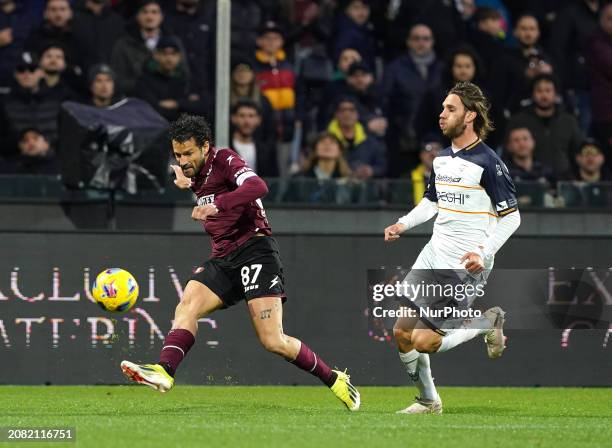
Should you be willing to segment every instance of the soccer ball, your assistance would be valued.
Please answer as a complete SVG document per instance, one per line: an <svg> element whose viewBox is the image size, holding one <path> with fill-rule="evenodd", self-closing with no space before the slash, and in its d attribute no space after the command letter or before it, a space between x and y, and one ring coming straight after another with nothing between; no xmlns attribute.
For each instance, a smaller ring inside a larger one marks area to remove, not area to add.
<svg viewBox="0 0 612 448"><path fill-rule="evenodd" d="M106 311L117 312L124 312L130 309L135 303L138 297L139 291L138 285L132 274L125 270L118 268L110 268L101 272L97 277L93 284L92 291L92 295L99 306Z"/></svg>

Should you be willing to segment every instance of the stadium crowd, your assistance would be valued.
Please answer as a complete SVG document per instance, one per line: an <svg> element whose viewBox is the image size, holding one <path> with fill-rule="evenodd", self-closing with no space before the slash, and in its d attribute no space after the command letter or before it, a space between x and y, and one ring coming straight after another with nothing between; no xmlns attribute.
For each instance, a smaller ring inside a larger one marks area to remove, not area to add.
<svg viewBox="0 0 612 448"><path fill-rule="evenodd" d="M553 187L558 180L612 181L612 4L597 0L233 0L231 14L231 117L214 117L216 5L215 0L0 0L0 170L4 173L49 174L58 173L58 118L63 101L75 101L104 109L129 96L143 99L169 121L187 112L231 121L231 146L264 177L293 176L320 179L345 178L412 178L416 200L421 196L436 152L447 144L438 127L438 117L445 94L457 81L474 81L487 92L496 129L486 142L502 153L513 179L539 182Z"/></svg>

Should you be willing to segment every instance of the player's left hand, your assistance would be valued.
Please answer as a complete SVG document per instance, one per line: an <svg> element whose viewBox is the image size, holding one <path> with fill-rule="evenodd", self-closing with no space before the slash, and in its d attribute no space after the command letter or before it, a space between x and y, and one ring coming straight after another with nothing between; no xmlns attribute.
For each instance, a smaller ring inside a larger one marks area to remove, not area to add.
<svg viewBox="0 0 612 448"><path fill-rule="evenodd" d="M192 219L197 220L205 221L208 217L216 215L218 211L217 207L213 204L206 204L206 205L194 207L192 213Z"/></svg>
<svg viewBox="0 0 612 448"><path fill-rule="evenodd" d="M465 268L469 273L473 275L481 273L484 269L484 263L482 257L478 253L474 252L469 252L465 254L460 258L460 263L465 263Z"/></svg>

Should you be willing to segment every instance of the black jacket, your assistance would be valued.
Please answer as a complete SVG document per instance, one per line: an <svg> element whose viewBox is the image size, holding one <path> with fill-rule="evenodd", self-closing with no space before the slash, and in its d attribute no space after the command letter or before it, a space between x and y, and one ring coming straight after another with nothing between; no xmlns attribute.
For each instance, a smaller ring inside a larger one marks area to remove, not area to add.
<svg viewBox="0 0 612 448"><path fill-rule="evenodd" d="M14 87L12 91L5 99L0 108L0 124L2 128L0 132L0 141L6 142L1 147L2 155L14 155L17 150L17 140L19 132L27 128L37 128L47 137L53 145L57 139L58 122L61 100L49 92L44 83L41 83L41 87L35 94L20 87Z"/></svg>
<svg viewBox="0 0 612 448"><path fill-rule="evenodd" d="M60 46L64 49L66 58L68 63L73 63L77 60L76 56L75 42L72 29L72 24L69 24L67 28L62 29L52 26L49 22L45 21L38 27L31 32L26 42L25 46L26 50L33 52L40 55L44 48L51 44L55 44Z"/></svg>
<svg viewBox="0 0 612 448"><path fill-rule="evenodd" d="M72 22L72 32L74 40L74 47L78 65L82 68L85 73L92 66L98 63L102 62L109 63L112 49L117 39L124 33L125 23L123 18L107 6L98 17L86 7L82 6L75 8L74 18Z"/></svg>
<svg viewBox="0 0 612 448"><path fill-rule="evenodd" d="M583 0L575 0L560 11L551 29L551 51L554 58L558 74L561 78L565 88L574 88L587 89L589 84L585 60L585 55L589 38L598 29L598 13L589 9Z"/></svg>
<svg viewBox="0 0 612 448"><path fill-rule="evenodd" d="M255 170L260 177L278 177L279 173L276 144L275 141L264 141L255 137L254 141L256 150L256 165ZM232 137L231 140L233 145L233 128L231 133Z"/></svg>
<svg viewBox="0 0 612 448"><path fill-rule="evenodd" d="M164 24L172 34L180 38L183 44L192 77L192 90L199 93L206 92L210 95L214 90L213 79L216 54L214 45L215 39L215 27L216 15L215 2L201 2L194 15L190 15L177 10L175 1L165 10Z"/></svg>
<svg viewBox="0 0 612 448"><path fill-rule="evenodd" d="M145 63L144 72L138 80L134 92L135 96L142 98L150 104L163 116L170 121L176 120L182 112L186 112L198 114L205 114L208 112L204 100L196 101L189 101L188 97L192 90L187 76L183 67L180 67L172 74L163 73L156 62L152 59ZM177 101L179 105L178 109L170 109L164 108L159 105L160 101L169 99Z"/></svg>

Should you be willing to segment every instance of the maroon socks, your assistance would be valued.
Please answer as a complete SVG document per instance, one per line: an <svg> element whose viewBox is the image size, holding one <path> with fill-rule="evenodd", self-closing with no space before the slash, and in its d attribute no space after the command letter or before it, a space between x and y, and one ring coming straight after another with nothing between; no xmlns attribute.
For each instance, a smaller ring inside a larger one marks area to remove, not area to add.
<svg viewBox="0 0 612 448"><path fill-rule="evenodd" d="M194 335L189 331L185 329L173 329L167 335L164 341L164 345L160 354L159 363L173 377L177 368L193 345L195 341ZM323 383L329 387L333 385L338 375L328 367L326 363L313 352L305 343L301 342L301 346L296 359L289 361L301 369L310 373L320 379Z"/></svg>
<svg viewBox="0 0 612 448"><path fill-rule="evenodd" d="M316 355L304 342L301 342L300 350L295 360L289 361L301 369L306 371L319 378L323 383L329 387L333 385L338 375L330 369L323 360Z"/></svg>
<svg viewBox="0 0 612 448"><path fill-rule="evenodd" d="M171 376L174 376L175 372L187 353L193 345L195 341L195 337L189 330L183 329L172 329L167 335L164 341L164 345L160 354L159 362Z"/></svg>

